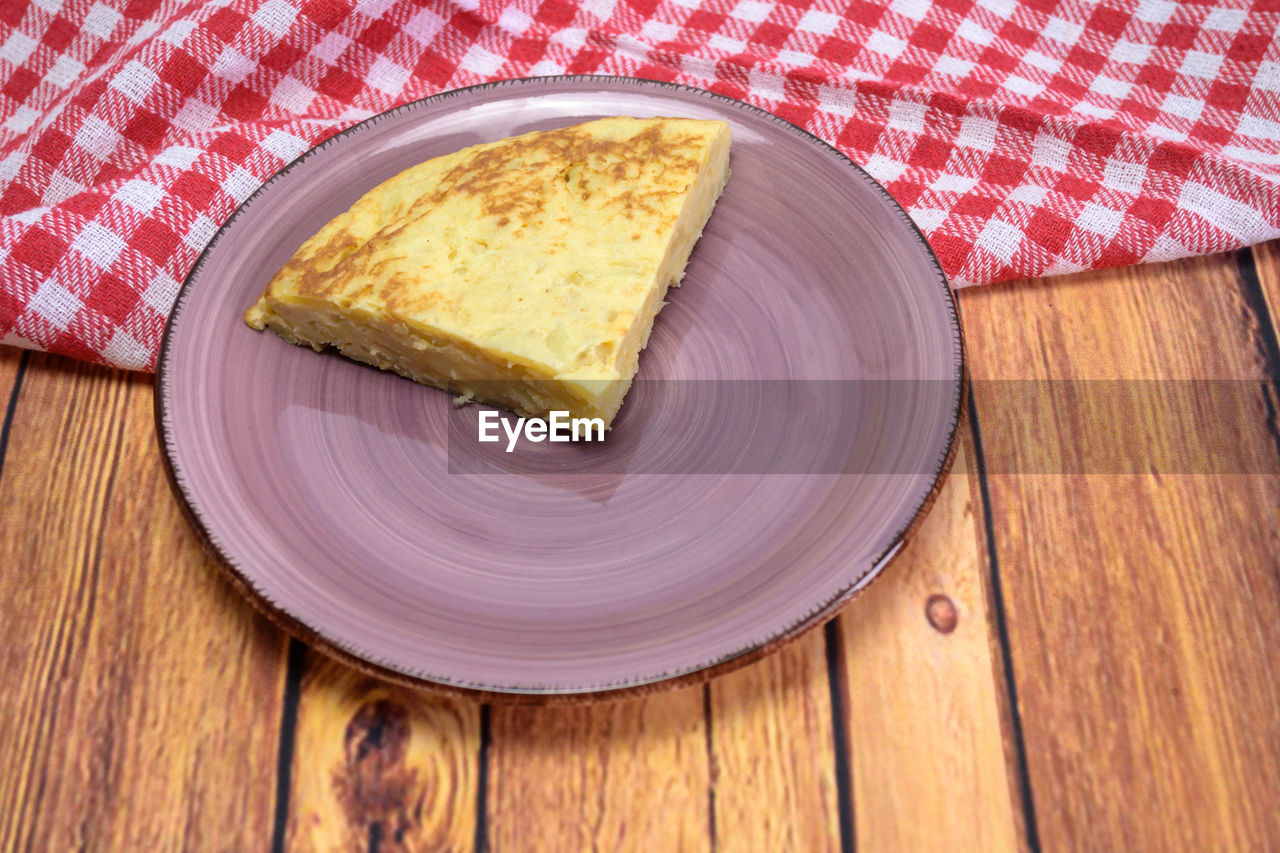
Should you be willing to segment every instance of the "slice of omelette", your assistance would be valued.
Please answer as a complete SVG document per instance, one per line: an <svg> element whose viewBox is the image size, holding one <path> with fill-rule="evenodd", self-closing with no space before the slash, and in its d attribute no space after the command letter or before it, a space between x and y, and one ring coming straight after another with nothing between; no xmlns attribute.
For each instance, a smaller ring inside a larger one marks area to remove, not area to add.
<svg viewBox="0 0 1280 853"><path fill-rule="evenodd" d="M321 350L332 345L349 357L462 396L486 401L540 418L557 409L611 423L632 380L668 286L679 284L691 252L729 176L730 130L724 121L615 117L478 145L416 165L375 187L309 239L273 278L244 318L255 329L268 327L289 341Z"/></svg>

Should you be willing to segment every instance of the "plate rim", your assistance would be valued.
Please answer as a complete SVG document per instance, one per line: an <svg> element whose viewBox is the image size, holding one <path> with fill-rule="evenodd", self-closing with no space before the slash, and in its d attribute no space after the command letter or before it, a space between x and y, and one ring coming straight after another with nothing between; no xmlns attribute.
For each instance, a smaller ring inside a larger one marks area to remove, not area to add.
<svg viewBox="0 0 1280 853"><path fill-rule="evenodd" d="M969 373L964 335L955 294L937 256L919 226L885 188L860 165L821 137L767 110L731 96L682 83L633 76L567 74L494 80L447 90L390 107L326 137L275 171L223 221L205 246L181 284L165 323L156 362L153 415L164 472L182 513L222 576L261 613L292 637L373 677L419 689L424 688L485 702L537 704L595 701L643 695L703 682L759 660L825 624L880 577L926 517L949 475L958 447L959 424L967 404ZM564 687L533 687L464 683L410 673L364 657L338 644L263 594L241 568L223 553L182 483L172 436L166 425L166 396L172 389L169 358L175 327L193 283L216 245L239 217L275 182L328 146L383 119L480 90L582 83L604 86L626 84L685 92L716 100L775 123L835 155L845 167L854 169L887 203L891 211L905 223L937 273L948 323L952 327L956 373L949 379L957 388L944 448L930 476L931 487L883 551L872 560L868 568L805 617L772 633L764 640L684 671L643 678L623 678L596 686Z"/></svg>

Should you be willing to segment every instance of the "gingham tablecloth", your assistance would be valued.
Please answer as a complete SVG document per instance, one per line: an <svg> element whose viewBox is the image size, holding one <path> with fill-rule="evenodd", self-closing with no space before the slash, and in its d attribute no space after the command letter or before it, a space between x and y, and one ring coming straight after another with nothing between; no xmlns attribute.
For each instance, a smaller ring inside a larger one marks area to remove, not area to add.
<svg viewBox="0 0 1280 853"><path fill-rule="evenodd" d="M164 323L181 282L221 222L275 171L324 138L379 111L450 88L496 79L571 73L615 74L677 81L727 94L770 110L836 145L883 183L923 229L955 286L1222 251L1280 236L1280 1L1225 5L1148 0L1058 4L1047 0L917 0L765 3L754 0L456 2L235 0L209 3L148 0L0 0L0 340L134 369L153 369Z"/></svg>

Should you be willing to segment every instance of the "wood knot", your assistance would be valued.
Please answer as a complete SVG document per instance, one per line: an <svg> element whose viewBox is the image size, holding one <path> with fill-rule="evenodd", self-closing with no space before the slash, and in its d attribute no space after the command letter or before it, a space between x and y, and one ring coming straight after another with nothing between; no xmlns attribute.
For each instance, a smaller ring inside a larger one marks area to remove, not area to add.
<svg viewBox="0 0 1280 853"><path fill-rule="evenodd" d="M362 842L367 838L371 846L391 850L399 849L407 834L416 828L421 820L423 790L418 782L416 769L407 766L406 759L411 733L409 711L402 705L384 698L364 703L353 714L344 732L344 761L332 771L333 787L350 826Z"/></svg>
<svg viewBox="0 0 1280 853"><path fill-rule="evenodd" d="M958 611L956 605L949 597L943 594L932 594L925 603L925 613L927 621L934 629L943 634L948 634L954 631L958 623Z"/></svg>
<svg viewBox="0 0 1280 853"><path fill-rule="evenodd" d="M348 766L355 766L371 759L377 763L394 764L403 757L410 733L407 711L404 706L386 699L380 699L361 705L353 715L345 731L344 742Z"/></svg>

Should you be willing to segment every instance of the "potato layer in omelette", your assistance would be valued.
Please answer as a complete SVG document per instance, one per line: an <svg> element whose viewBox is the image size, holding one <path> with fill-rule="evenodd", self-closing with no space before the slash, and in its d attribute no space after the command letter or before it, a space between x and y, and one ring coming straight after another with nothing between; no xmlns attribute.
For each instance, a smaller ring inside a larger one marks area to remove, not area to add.
<svg viewBox="0 0 1280 853"><path fill-rule="evenodd" d="M611 423L632 380L668 286L679 284L690 254L729 176L730 131L724 121L615 117L478 145L416 165L375 187L309 239L277 273L244 318L255 329L270 328L289 341L321 350L331 345L352 358L468 398L484 400L528 416L545 416L554 409Z"/></svg>

